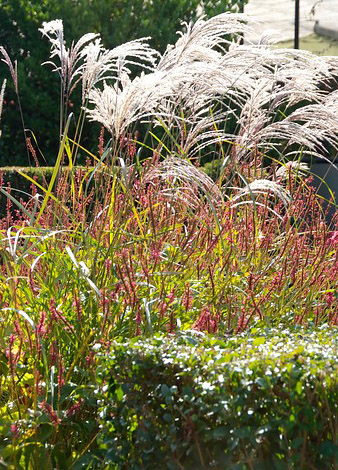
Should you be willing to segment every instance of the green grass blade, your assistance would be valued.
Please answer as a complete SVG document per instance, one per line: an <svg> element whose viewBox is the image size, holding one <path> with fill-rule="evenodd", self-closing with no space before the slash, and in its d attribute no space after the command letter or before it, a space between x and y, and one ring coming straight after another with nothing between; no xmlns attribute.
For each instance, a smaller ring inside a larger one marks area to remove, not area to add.
<svg viewBox="0 0 338 470"><path fill-rule="evenodd" d="M39 213L36 219L36 223L38 222L42 215L49 199L51 197L51 193L58 173L60 167L64 152L67 140L67 135L69 128L70 123L72 116L72 114L70 114L67 121L65 128L64 134L61 142L58 154L57 159L49 186L44 199Z"/></svg>

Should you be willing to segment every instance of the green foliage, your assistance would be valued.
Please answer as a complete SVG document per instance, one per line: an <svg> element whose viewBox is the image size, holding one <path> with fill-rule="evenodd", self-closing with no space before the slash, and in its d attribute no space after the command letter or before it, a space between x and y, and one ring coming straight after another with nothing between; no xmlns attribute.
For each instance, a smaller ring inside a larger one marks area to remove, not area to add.
<svg viewBox="0 0 338 470"><path fill-rule="evenodd" d="M33 131L38 141L43 154L38 156L41 164L54 164L59 140L58 130L59 106L60 100L58 78L57 74L52 72L50 66L41 67L42 63L48 60L50 46L38 30L43 21L48 21L58 18L63 19L67 36L77 40L87 32L100 32L105 47L111 48L133 39L150 36L152 46L163 52L168 44L174 43L177 38L176 30L181 29L181 21L194 21L197 16L197 6L203 6L205 13L209 16L225 11L238 11L244 0L228 0L221 2L211 0L204 2L197 0L169 0L165 2L151 2L135 0L94 0L89 3L85 0L66 0L62 2L55 0L34 1L16 0L0 0L0 45L4 46L12 59L18 61L18 73L19 93L24 115L25 127ZM17 99L12 83L8 80L2 123L3 133L0 142L1 165L31 165L32 159L27 155ZM98 126L86 126L82 143L89 149L93 149L97 146ZM72 96L73 109L78 109L79 97L76 93ZM0 76L10 77L3 63L0 69Z"/></svg>
<svg viewBox="0 0 338 470"><path fill-rule="evenodd" d="M161 469L191 469L195 468L280 470L285 469L309 470L334 469L338 449L335 443L337 416L337 381L335 360L337 353L336 332L323 329L316 332L281 330L253 330L250 335L217 339L197 335L193 332L167 338L159 336L152 339L115 343L110 357L100 356L99 377L103 385L109 380L101 399L102 429L100 435L101 445L105 450L104 468Z"/></svg>
<svg viewBox="0 0 338 470"><path fill-rule="evenodd" d="M0 386L0 462L6 468L15 470L43 468L133 469L175 469L280 470L333 470L338 455L336 442L337 404L337 348L336 331L323 326L315 331L301 329L254 329L245 335L213 337L190 331L167 337L156 335L150 339L119 340L111 342L108 350L99 342L89 345L88 341L70 348L64 366L69 372L61 384L57 363L48 370L42 385L37 387L37 376L44 373L43 354L39 352L28 360L17 364L16 388L20 391L19 408L9 399L13 383L5 360L0 356L1 379ZM80 352L81 357L76 367L70 367Z"/></svg>

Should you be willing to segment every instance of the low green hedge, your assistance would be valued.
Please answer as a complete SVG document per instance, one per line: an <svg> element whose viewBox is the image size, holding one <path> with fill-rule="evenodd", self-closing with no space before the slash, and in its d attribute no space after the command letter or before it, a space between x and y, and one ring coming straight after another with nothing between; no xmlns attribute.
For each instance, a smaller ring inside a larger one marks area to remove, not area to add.
<svg viewBox="0 0 338 470"><path fill-rule="evenodd" d="M101 468L122 469L156 469L283 470L291 469L316 470L334 469L337 456L336 434L337 426L337 349L336 332L326 328L314 332L278 330L253 331L250 335L231 337L224 340L214 339L190 332L177 336L134 340L114 344L111 356L101 355L98 377L103 391L98 395L101 413L100 454Z"/></svg>
<svg viewBox="0 0 338 470"><path fill-rule="evenodd" d="M20 174L19 171L25 174L46 189L50 181L55 167L0 167L0 182L2 181L3 186L0 186L7 192L10 184L12 196L19 201L22 199L23 201L27 201L32 193L32 182ZM0 191L0 218L6 216L7 195ZM77 171L82 170L83 174L93 167L76 166L72 171ZM69 171L69 167L61 167L61 171ZM13 209L17 209L16 204L12 204ZM37 188L37 192L42 193L41 189Z"/></svg>
<svg viewBox="0 0 338 470"><path fill-rule="evenodd" d="M3 188L6 192L9 184L12 189L11 193L13 197L19 201L22 199L23 201L27 201L32 193L31 182L23 176L18 173L18 171L22 171L28 176L44 187L46 187L50 181L55 167L0 167L1 180L3 183ZM6 215L7 196L0 191L0 218ZM17 209L14 203L12 208ZM41 193L41 189L37 191Z"/></svg>

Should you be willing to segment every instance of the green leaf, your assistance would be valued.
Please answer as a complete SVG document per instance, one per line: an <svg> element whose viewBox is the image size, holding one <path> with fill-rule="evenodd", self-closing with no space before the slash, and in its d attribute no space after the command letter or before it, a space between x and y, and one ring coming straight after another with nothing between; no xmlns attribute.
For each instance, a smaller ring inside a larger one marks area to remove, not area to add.
<svg viewBox="0 0 338 470"><path fill-rule="evenodd" d="M301 446L303 442L303 437L298 437L294 439L291 442L291 448L295 449Z"/></svg>
<svg viewBox="0 0 338 470"><path fill-rule="evenodd" d="M219 439L224 437L228 435L229 433L229 428L226 426L222 426L217 428L212 431L212 434L215 439Z"/></svg>
<svg viewBox="0 0 338 470"><path fill-rule="evenodd" d="M121 385L120 387L116 389L115 394L118 401L122 401L122 400L124 396L124 395Z"/></svg>
<svg viewBox="0 0 338 470"><path fill-rule="evenodd" d="M258 337L254 339L253 344L254 346L258 346L265 343L266 342L266 338L262 337Z"/></svg>
<svg viewBox="0 0 338 470"><path fill-rule="evenodd" d="M166 413L165 415L164 413L163 420L168 423L172 423L173 419L171 415L172 414Z"/></svg>
<svg viewBox="0 0 338 470"><path fill-rule="evenodd" d="M319 446L319 450L321 454L325 457L331 458L333 457L337 459L338 457L338 446L333 443L334 442L327 441L325 442Z"/></svg>
<svg viewBox="0 0 338 470"><path fill-rule="evenodd" d="M258 384L260 388L265 389L268 387L268 383L266 379L261 377L258 377L256 380L257 386Z"/></svg>
<svg viewBox="0 0 338 470"><path fill-rule="evenodd" d="M163 384L161 386L161 392L164 397L170 397L171 395L171 393L170 389L167 385Z"/></svg>
<svg viewBox="0 0 338 470"><path fill-rule="evenodd" d="M303 385L302 387L302 382L298 381L295 388L296 388L296 391L298 395L301 395L302 393Z"/></svg>

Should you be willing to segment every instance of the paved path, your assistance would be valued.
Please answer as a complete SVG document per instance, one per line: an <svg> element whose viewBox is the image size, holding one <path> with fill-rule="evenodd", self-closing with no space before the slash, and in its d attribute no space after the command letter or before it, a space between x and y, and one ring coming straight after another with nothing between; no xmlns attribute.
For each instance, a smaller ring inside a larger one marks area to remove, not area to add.
<svg viewBox="0 0 338 470"><path fill-rule="evenodd" d="M295 0L250 0L245 7L244 13L257 18L261 22L254 26L255 33L259 35L266 29L271 29L278 30L280 34L280 40L287 40L293 38L294 32L294 22ZM313 33L316 20L318 21L319 27L325 28L337 32L337 40L338 38L338 0L300 0L300 36L305 36ZM246 37L246 39L254 42L257 41L257 37ZM314 12L311 10L316 4Z"/></svg>

